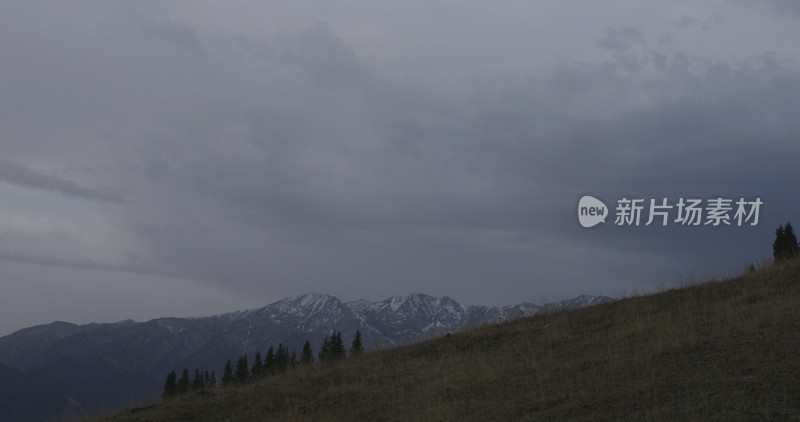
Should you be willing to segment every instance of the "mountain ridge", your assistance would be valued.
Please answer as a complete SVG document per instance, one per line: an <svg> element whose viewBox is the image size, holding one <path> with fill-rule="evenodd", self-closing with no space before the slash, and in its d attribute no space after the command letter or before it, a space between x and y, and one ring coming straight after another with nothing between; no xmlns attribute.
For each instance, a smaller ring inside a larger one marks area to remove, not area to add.
<svg viewBox="0 0 800 422"><path fill-rule="evenodd" d="M304 342L309 341L316 353L324 337L335 329L342 332L346 342L350 342L357 329L361 332L364 347L369 350L403 345L467 327L497 322L550 309L576 307L611 301L609 297L584 295L564 301L542 305L527 303L505 306L462 305L448 296L437 297L419 293L393 296L381 301L358 300L343 302L335 296L317 293L306 293L276 301L262 307L202 317L163 317L141 322L126 320L110 323L92 323L79 325L61 321L25 328L0 338L0 364L39 377L50 373L41 368L58 368L59 383L70 397L99 401L77 403L82 409L108 409L125 404L124 400L145 401L158 398L165 373L183 368L209 370L221 375L223 365L228 358L234 359L243 354L264 353L268 347L282 344L299 353ZM97 385L104 385L103 373L114 374L136 380L137 389L128 389L118 397L114 393L93 394ZM71 362L63 366L58 362Z"/></svg>
<svg viewBox="0 0 800 422"><path fill-rule="evenodd" d="M286 374L259 378L230 388L204 388L101 419L115 422L166 420L490 420L800 420L800 347L800 331L797 320L800 298L800 259L764 267L724 280L706 280L645 295L636 295L585 309L548 312L460 331L410 345L371 352L333 364L301 366Z"/></svg>

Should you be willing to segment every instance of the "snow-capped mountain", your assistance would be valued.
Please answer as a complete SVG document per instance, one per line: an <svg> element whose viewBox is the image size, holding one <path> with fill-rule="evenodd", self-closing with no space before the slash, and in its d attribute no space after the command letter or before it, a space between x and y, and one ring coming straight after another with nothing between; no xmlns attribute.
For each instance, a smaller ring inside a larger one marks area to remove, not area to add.
<svg viewBox="0 0 800 422"><path fill-rule="evenodd" d="M85 409L123 405L133 399L146 400L158 397L164 375L171 370L187 367L220 372L227 358L235 359L242 354L264 353L269 346L281 343L298 352L307 340L316 352L324 337L334 329L341 331L346 342L350 342L356 330L361 330L363 345L369 349L405 344L466 327L504 320L560 307L579 307L610 301L606 296L581 296L557 303L542 305L527 303L510 306L465 306L448 297L436 297L417 293L393 297L377 302L362 300L344 302L330 295L310 293L281 300L261 308L196 318L160 318L144 322L124 321L116 323L78 325L60 322L23 329L0 339L0 364L45 381L55 390L66 391L73 401ZM111 391L104 395L97 395L98 378L122 376L135 381L140 390L128 391L118 397Z"/></svg>

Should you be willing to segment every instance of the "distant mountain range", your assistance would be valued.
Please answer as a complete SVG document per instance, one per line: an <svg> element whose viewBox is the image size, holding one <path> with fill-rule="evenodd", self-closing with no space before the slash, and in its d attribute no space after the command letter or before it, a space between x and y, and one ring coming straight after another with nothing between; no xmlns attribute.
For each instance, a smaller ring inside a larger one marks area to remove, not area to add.
<svg viewBox="0 0 800 422"><path fill-rule="evenodd" d="M243 353L265 352L270 345L283 344L299 353L305 340L310 341L316 354L323 338L334 329L341 331L346 342L350 342L356 330L361 330L363 344L367 350L405 344L466 327L495 322L552 309L581 307L611 301L610 297L582 295L569 300L543 305L526 303L510 306L465 306L448 297L435 297L417 293L375 302L363 300L344 302L330 295L311 293L284 299L261 308L206 317L188 318L160 318L144 322L125 321L114 323L75 325L63 321L23 329L0 339L0 385L17 387L0 387L0 420L39 420L113 410L128 405L156 400L160 395L166 373L186 367L214 371L219 375L227 358L235 359ZM41 406L42 397L49 397L50 406ZM14 395L4 393L6 389L15 391Z"/></svg>

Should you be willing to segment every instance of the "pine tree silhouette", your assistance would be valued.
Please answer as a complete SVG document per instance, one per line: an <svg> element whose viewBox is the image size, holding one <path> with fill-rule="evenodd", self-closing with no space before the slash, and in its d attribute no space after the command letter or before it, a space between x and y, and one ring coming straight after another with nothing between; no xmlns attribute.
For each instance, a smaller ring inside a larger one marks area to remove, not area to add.
<svg viewBox="0 0 800 422"><path fill-rule="evenodd" d="M270 346L267 352L266 357L264 363L264 372L268 375L275 375L275 355L273 346Z"/></svg>
<svg viewBox="0 0 800 422"><path fill-rule="evenodd" d="M340 331L334 331L332 336L331 347L331 352L333 360L340 360L346 358L346 350L343 342L342 335Z"/></svg>
<svg viewBox="0 0 800 422"><path fill-rule="evenodd" d="M251 373L253 378L257 378L264 374L262 374L263 367L263 363L260 352L257 352L255 355L253 364L251 369Z"/></svg>
<svg viewBox="0 0 800 422"><path fill-rule="evenodd" d="M314 357L310 342L307 340L304 344L300 359L300 363L304 365L308 365L314 363Z"/></svg>
<svg viewBox="0 0 800 422"><path fill-rule="evenodd" d="M798 245L798 241L790 222L787 222L785 226L781 225L776 229L776 237L773 243L773 256L775 261L778 262L784 261L800 255L800 245Z"/></svg>
<svg viewBox="0 0 800 422"><path fill-rule="evenodd" d="M195 391L200 390L204 387L204 383L203 376L201 372L198 368L196 368L191 386L191 390Z"/></svg>
<svg viewBox="0 0 800 422"><path fill-rule="evenodd" d="M232 383L234 379L233 378L233 373L231 360L232 359L228 358L225 366L222 378L222 385L227 385Z"/></svg>
<svg viewBox="0 0 800 422"><path fill-rule="evenodd" d="M289 359L288 348L280 343L275 354L275 373L280 374L286 372L289 366Z"/></svg>
<svg viewBox="0 0 800 422"><path fill-rule="evenodd" d="M343 359L346 357L346 353L341 334L339 331L334 330L330 336L325 336L321 348L319 355L319 360L322 362L329 362Z"/></svg>
<svg viewBox="0 0 800 422"><path fill-rule="evenodd" d="M238 360L237 365L235 376L236 381L241 384L247 383L250 377L247 355L243 354Z"/></svg>
<svg viewBox="0 0 800 422"><path fill-rule="evenodd" d="M359 355L363 352L363 348L361 338L360 330L357 330L353 341L351 345L350 351L350 355L353 356Z"/></svg>
<svg viewBox="0 0 800 422"><path fill-rule="evenodd" d="M788 221L784 228L784 238L786 254L786 259L792 258L800 254L800 245L798 245L798 240L795 234L792 225Z"/></svg>
<svg viewBox="0 0 800 422"><path fill-rule="evenodd" d="M331 339L326 335L323 340L320 350L319 355L319 361L324 363L331 360Z"/></svg>
<svg viewBox="0 0 800 422"><path fill-rule="evenodd" d="M177 386L176 384L177 380L177 376L174 370L167 375L162 396L163 398L167 398L174 397L177 392Z"/></svg>
<svg viewBox="0 0 800 422"><path fill-rule="evenodd" d="M189 376L189 372L188 368L184 368L181 376L177 386L179 394L184 394L188 392L190 384Z"/></svg>

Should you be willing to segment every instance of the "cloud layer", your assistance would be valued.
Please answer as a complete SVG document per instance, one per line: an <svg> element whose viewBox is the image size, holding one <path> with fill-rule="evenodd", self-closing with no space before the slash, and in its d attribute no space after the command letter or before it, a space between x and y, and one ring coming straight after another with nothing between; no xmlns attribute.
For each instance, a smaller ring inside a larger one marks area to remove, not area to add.
<svg viewBox="0 0 800 422"><path fill-rule="evenodd" d="M769 254L773 226L798 216L797 171L800 104L800 70L794 41L800 34L788 3L774 2L774 9L734 2L681 2L678 8L655 2L633 8L626 2L580 2L580 7L552 2L467 2L456 7L442 2L413 2L402 5L347 4L272 5L241 0L231 3L82 1L71 4L12 1L0 5L0 182L0 271L20 277L20 265L65 268L65 284L88 289L75 271L102 270L151 289L153 277L174 277L244 297L243 307L307 291L328 292L344 298L379 298L411 291L450 295L465 303L507 303L592 293L619 294L709 272L726 271ZM575 203L586 192L612 202L621 197L762 197L761 225L753 228L619 228L607 224L588 231L576 224ZM33 309L7 316L22 322ZM9 294L28 295L19 282ZM107 293L108 302L125 300Z"/></svg>

